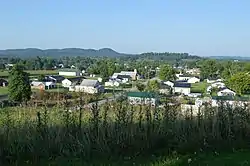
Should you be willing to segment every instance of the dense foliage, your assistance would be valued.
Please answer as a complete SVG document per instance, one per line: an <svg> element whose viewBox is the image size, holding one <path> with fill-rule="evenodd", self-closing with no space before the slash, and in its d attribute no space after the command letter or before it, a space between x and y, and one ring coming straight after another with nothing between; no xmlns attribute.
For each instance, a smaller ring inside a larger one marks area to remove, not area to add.
<svg viewBox="0 0 250 166"><path fill-rule="evenodd" d="M65 101L65 106L63 110L56 108L36 108L32 107L24 108L10 108L7 110L1 110L0 123L2 132L0 132L0 144L1 164L6 165L11 162L16 165L22 165L19 163L28 161L35 165L43 160L53 159L62 156L65 158L81 158L85 161L98 159L102 157L106 158L115 157L117 158L122 157L134 158L140 156L150 156L160 151L164 151L165 154L182 153L189 153L237 149L238 148L249 148L249 131L250 121L249 109L240 107L232 108L221 105L219 108L213 108L207 107L196 114L191 110L185 112L181 112L178 106L169 106L166 104L164 108L159 108L144 106L136 106L125 103L119 103L107 104L102 107L95 105L89 110L78 103L75 104L81 108L75 112L70 112Z"/></svg>
<svg viewBox="0 0 250 166"><path fill-rule="evenodd" d="M23 67L18 65L15 65L12 69L9 76L9 83L8 87L9 91L9 99L18 102L27 102L31 97L31 90L28 73L27 73L23 71Z"/></svg>
<svg viewBox="0 0 250 166"><path fill-rule="evenodd" d="M250 93L250 75L248 73L238 72L240 73L235 74L227 80L227 83L228 87L229 87L234 90L237 94L241 95L243 94Z"/></svg>
<svg viewBox="0 0 250 166"><path fill-rule="evenodd" d="M171 66L167 65L162 65L160 68L159 77L161 80L165 80L174 81L176 80L176 74L175 76L176 72L175 71Z"/></svg>

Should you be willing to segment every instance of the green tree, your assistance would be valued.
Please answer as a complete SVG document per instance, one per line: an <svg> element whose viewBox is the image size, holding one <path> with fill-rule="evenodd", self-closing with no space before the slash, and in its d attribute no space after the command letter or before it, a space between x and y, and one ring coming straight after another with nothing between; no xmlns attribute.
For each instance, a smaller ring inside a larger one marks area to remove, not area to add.
<svg viewBox="0 0 250 166"><path fill-rule="evenodd" d="M142 92L143 91L145 90L146 86L145 85L141 83L137 83L136 86L137 89Z"/></svg>
<svg viewBox="0 0 250 166"><path fill-rule="evenodd" d="M218 73L217 74L218 70L218 65L215 60L209 60L211 59L203 61L202 65L201 66L201 76L203 79L208 78L212 78L216 77Z"/></svg>
<svg viewBox="0 0 250 166"><path fill-rule="evenodd" d="M175 70L170 66L168 65L162 65L160 68L159 74L159 78L162 80L169 80L173 81L176 80Z"/></svg>
<svg viewBox="0 0 250 166"><path fill-rule="evenodd" d="M45 75L44 74L40 74L38 77L39 82L40 81L44 81L45 77Z"/></svg>
<svg viewBox="0 0 250 166"><path fill-rule="evenodd" d="M160 86L160 83L156 80L150 80L152 81L148 81L147 88L148 91L155 91L159 90Z"/></svg>
<svg viewBox="0 0 250 166"><path fill-rule="evenodd" d="M30 86L28 73L27 73L23 71L23 67L18 65L15 65L12 69L10 73L9 80L8 91L9 89L9 99L18 102L24 102L26 103L29 99L30 101L31 95L31 88Z"/></svg>
<svg viewBox="0 0 250 166"><path fill-rule="evenodd" d="M240 72L236 74L229 78L226 82L227 86L229 87L233 90L238 94L240 95L245 94L250 92L250 75L246 73L242 72Z"/></svg>

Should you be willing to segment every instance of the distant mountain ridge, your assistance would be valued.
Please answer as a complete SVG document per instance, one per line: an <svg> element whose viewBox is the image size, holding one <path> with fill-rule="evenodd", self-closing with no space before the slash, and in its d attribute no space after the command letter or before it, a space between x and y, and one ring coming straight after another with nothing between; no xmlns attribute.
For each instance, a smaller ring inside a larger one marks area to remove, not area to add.
<svg viewBox="0 0 250 166"><path fill-rule="evenodd" d="M74 48L54 49L43 49L31 48L27 48L25 49L12 49L0 50L0 56L10 56L24 58L40 56L53 57L72 56L72 57L76 56L91 57L102 56L113 57L117 57L127 55L131 55L133 54L129 54L119 53L109 48L104 48L96 50L94 49L88 49Z"/></svg>
<svg viewBox="0 0 250 166"><path fill-rule="evenodd" d="M174 61L172 60L189 59L200 59L201 57L190 55L187 53L170 53L172 52L156 53L152 52L137 54L131 54L121 53L117 52L110 48L94 49L71 48L55 49L45 49L31 48L27 48L25 49L12 49L0 50L0 58L7 58L7 59L11 57L26 58L31 58L39 56L40 57L50 57L55 58L66 57L78 57L76 56L85 57L124 57L129 58L133 60L140 59L165 60L169 60Z"/></svg>

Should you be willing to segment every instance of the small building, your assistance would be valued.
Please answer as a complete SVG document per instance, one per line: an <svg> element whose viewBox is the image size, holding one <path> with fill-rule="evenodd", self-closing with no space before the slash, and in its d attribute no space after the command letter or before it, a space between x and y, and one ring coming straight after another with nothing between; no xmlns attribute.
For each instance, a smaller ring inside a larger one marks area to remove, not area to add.
<svg viewBox="0 0 250 166"><path fill-rule="evenodd" d="M237 94L235 92L227 88L226 88L222 90L217 93L218 96L234 96Z"/></svg>
<svg viewBox="0 0 250 166"><path fill-rule="evenodd" d="M188 69L185 71L187 74L196 75L200 75L200 69L198 68L191 68L193 69Z"/></svg>
<svg viewBox="0 0 250 166"><path fill-rule="evenodd" d="M119 75L118 74L117 79L121 80L122 83L127 83L131 80L131 76L129 75Z"/></svg>
<svg viewBox="0 0 250 166"><path fill-rule="evenodd" d="M187 83L192 83L190 84L195 83L199 83L200 82L200 78L194 77L192 77L188 79Z"/></svg>
<svg viewBox="0 0 250 166"><path fill-rule="evenodd" d="M80 76L81 75L81 71L80 71L76 69L63 69L65 70L60 70L59 73L59 75L64 76Z"/></svg>
<svg viewBox="0 0 250 166"><path fill-rule="evenodd" d="M80 84L81 82L84 78L85 77L76 77L72 78L67 78L62 81L62 86L68 88L71 86Z"/></svg>
<svg viewBox="0 0 250 166"><path fill-rule="evenodd" d="M61 83L65 78L63 76L57 75L52 75L48 76L45 76L45 80L49 82L51 81L57 83Z"/></svg>
<svg viewBox="0 0 250 166"><path fill-rule="evenodd" d="M0 78L0 85L1 87L5 87L8 86L8 81L4 79Z"/></svg>
<svg viewBox="0 0 250 166"><path fill-rule="evenodd" d="M190 94L191 90L191 84L189 83L183 83L175 82L173 88L174 88L173 91L175 93L180 93L186 95Z"/></svg>
<svg viewBox="0 0 250 166"><path fill-rule="evenodd" d="M56 87L56 84L53 82L44 82L36 81L32 81L31 84L30 83L32 89L38 89L43 90L48 89L52 89Z"/></svg>
<svg viewBox="0 0 250 166"><path fill-rule="evenodd" d="M225 83L221 82L215 82L211 84L212 87L223 88L225 88L225 86L226 88Z"/></svg>
<svg viewBox="0 0 250 166"><path fill-rule="evenodd" d="M130 76L132 80L137 80L137 78L138 74L136 69L133 70L135 71L122 71L119 73L114 73L112 76L112 78L116 78L120 75L123 75Z"/></svg>
<svg viewBox="0 0 250 166"><path fill-rule="evenodd" d="M213 78L210 78L206 79L207 83L212 83L210 84L217 82L221 82L222 80L223 79Z"/></svg>
<svg viewBox="0 0 250 166"><path fill-rule="evenodd" d="M69 87L69 91L81 92L93 94L97 93L101 93L104 92L104 87L100 84L101 83L97 80L84 79L81 83L80 85L72 86Z"/></svg>
<svg viewBox="0 0 250 166"><path fill-rule="evenodd" d="M187 96L195 98L203 96L202 95L202 93L190 93L188 94L187 95Z"/></svg>
<svg viewBox="0 0 250 166"><path fill-rule="evenodd" d="M179 74L177 80L183 80L187 81L192 77L188 75L185 75L181 74L180 76Z"/></svg>
<svg viewBox="0 0 250 166"><path fill-rule="evenodd" d="M113 87L119 87L120 85L120 83L118 81L114 80L110 80L107 82L105 82L105 86L110 87L108 86Z"/></svg>
<svg viewBox="0 0 250 166"><path fill-rule="evenodd" d="M128 92L127 94L128 100L130 104L143 104L150 105L154 106L158 104L158 99L154 93L146 92Z"/></svg>

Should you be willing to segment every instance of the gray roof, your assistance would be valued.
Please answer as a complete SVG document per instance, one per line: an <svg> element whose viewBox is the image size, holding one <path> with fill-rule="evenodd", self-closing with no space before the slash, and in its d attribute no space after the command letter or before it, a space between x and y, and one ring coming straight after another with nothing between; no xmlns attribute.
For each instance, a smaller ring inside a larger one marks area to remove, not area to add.
<svg viewBox="0 0 250 166"><path fill-rule="evenodd" d="M80 85L83 86L87 86L94 87L98 84L98 80L96 80L84 79L81 83Z"/></svg>

